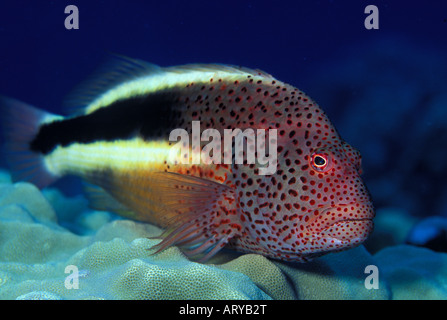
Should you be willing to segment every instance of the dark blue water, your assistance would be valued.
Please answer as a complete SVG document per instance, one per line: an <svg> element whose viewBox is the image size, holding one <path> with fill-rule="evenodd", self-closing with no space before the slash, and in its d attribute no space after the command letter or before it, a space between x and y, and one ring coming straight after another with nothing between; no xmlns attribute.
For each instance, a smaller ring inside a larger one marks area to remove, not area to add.
<svg viewBox="0 0 447 320"><path fill-rule="evenodd" d="M170 65L194 62L215 62L237 64L266 70L282 80L293 83L308 90L307 77L316 72L322 72L322 65L346 54L361 55L356 52L358 45L374 44L378 40L389 37L398 39L403 38L417 46L445 53L447 48L445 38L447 31L447 4L442 1L277 1L126 1L2 1L0 5L0 64L2 93L22 98L42 107L57 111L66 93L83 79L102 62L108 52L112 52L143 59L162 65ZM79 30L65 30L64 25L65 16L64 8L70 4L77 5L80 13ZM379 10L379 30L365 30L364 25L364 8L369 4L375 4Z"/></svg>
<svg viewBox="0 0 447 320"><path fill-rule="evenodd" d="M447 93L447 1L166 1L59 1L1 1L0 6L0 93L57 113L63 113L61 107L65 96L103 62L109 53L118 53L165 66L187 63L227 63L265 70L281 80L293 84L307 93L321 105L345 139L360 149L364 157L365 179L378 207L400 207L417 216L447 215L447 151ZM75 4L79 10L79 30L67 30L64 26L65 6ZM379 8L379 30L367 30L364 26L365 8L370 3Z"/></svg>

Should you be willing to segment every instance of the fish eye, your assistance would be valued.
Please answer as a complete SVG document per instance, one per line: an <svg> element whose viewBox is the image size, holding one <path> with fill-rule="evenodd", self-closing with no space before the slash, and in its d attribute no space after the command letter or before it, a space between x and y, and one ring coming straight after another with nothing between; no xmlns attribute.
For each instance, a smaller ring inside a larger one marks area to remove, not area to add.
<svg viewBox="0 0 447 320"><path fill-rule="evenodd" d="M324 167L322 166L326 165L326 159L321 156L318 155L314 157L314 162L315 166L320 167Z"/></svg>
<svg viewBox="0 0 447 320"><path fill-rule="evenodd" d="M328 169L330 168L328 167L329 161L329 156L323 153L316 153L312 155L311 160L312 167L316 170L322 172L327 170Z"/></svg>

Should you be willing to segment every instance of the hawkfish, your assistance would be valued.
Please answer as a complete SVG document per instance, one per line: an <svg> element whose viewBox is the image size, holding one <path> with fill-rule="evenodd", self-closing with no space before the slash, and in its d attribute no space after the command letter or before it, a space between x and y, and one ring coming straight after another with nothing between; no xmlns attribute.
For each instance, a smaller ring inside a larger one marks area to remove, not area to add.
<svg viewBox="0 0 447 320"><path fill-rule="evenodd" d="M161 67L142 61L119 56L113 67L97 74L77 90L70 100L74 111L70 116L56 115L11 98L1 98L9 161L14 181L29 181L42 189L65 175L75 175L87 182L86 192L93 208L112 211L127 218L156 225L164 230L157 245L151 248L155 253L176 245L190 258L206 261L225 247L247 253L255 253L278 260L305 262L322 255L355 247L363 243L373 228L374 208L368 191L360 176L362 172L360 152L343 140L322 109L307 95L293 86L280 81L264 71L222 64L193 64L169 67ZM175 141L170 140L170 133L177 128L191 134L193 121L199 121L202 128L218 130L223 140L225 129L275 130L276 136L267 143L276 145L276 164L272 174L260 174L261 164L257 162L228 163L180 162L171 153Z"/></svg>

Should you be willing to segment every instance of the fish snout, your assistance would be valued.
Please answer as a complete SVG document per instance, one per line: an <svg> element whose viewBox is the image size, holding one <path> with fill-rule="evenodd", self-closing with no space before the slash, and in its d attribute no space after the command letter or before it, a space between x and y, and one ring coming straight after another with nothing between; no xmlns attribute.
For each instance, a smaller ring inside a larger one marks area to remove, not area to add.
<svg viewBox="0 0 447 320"><path fill-rule="evenodd" d="M364 242L373 229L373 220L375 212L371 202L357 202L359 203L339 204L321 209L317 215L310 219L307 228L308 232L314 235L323 242L332 244L333 250L343 247L350 247Z"/></svg>
<svg viewBox="0 0 447 320"><path fill-rule="evenodd" d="M350 248L358 245L364 242L372 231L374 227L372 219L360 219L358 220L343 220L335 223L320 232L319 236L326 244L326 250L329 251L340 250Z"/></svg>

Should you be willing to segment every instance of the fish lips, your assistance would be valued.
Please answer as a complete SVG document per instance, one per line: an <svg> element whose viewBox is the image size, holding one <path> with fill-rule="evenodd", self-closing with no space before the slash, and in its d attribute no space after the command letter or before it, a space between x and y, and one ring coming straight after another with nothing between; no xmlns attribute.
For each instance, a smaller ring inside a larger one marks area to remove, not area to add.
<svg viewBox="0 0 447 320"><path fill-rule="evenodd" d="M363 242L373 230L374 226L373 220L375 213L373 206L369 203L363 202L365 203L359 203L343 204L324 209L318 217L309 225L308 230L313 236L314 240L316 237L325 243L332 244L327 246L336 250L346 246L349 247L357 245ZM359 210L360 210L361 214L353 214L353 212ZM346 208L349 208L347 213L342 210ZM341 211L342 216L338 217ZM333 219L336 215L338 219Z"/></svg>
<svg viewBox="0 0 447 320"><path fill-rule="evenodd" d="M332 240L332 243L336 244L339 246L341 245L354 246L363 242L373 230L374 224L372 219L365 218L363 219L351 219L343 220L339 221L320 231L318 235L323 238Z"/></svg>

